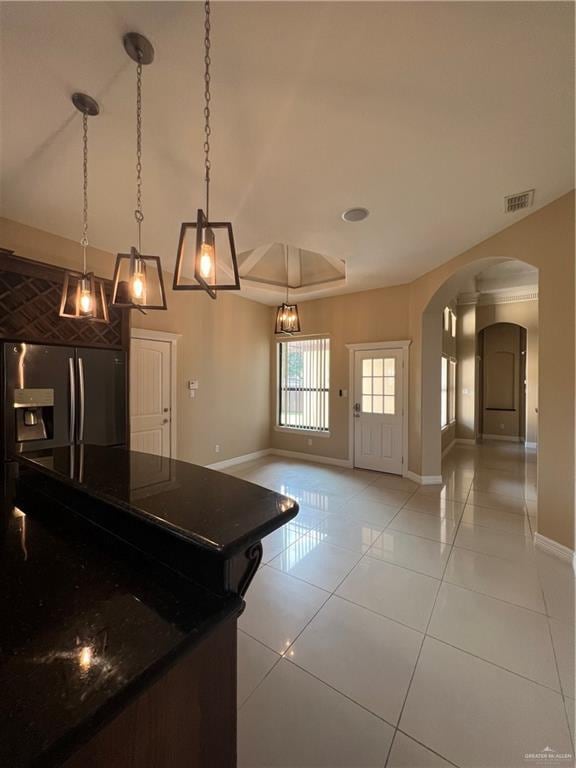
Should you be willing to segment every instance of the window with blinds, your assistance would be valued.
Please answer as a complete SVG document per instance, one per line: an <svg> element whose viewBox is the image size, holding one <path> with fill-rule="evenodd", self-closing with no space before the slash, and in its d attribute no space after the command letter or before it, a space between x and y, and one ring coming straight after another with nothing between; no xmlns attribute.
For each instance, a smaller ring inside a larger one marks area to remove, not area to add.
<svg viewBox="0 0 576 768"><path fill-rule="evenodd" d="M456 421L456 361L443 355L441 359L441 427L444 428Z"/></svg>
<svg viewBox="0 0 576 768"><path fill-rule="evenodd" d="M448 424L448 359L446 356L442 356L441 361L441 428L445 428Z"/></svg>
<svg viewBox="0 0 576 768"><path fill-rule="evenodd" d="M330 343L328 338L316 338L312 339L293 339L277 342L278 367L278 426L290 429L329 432L329 389Z"/></svg>

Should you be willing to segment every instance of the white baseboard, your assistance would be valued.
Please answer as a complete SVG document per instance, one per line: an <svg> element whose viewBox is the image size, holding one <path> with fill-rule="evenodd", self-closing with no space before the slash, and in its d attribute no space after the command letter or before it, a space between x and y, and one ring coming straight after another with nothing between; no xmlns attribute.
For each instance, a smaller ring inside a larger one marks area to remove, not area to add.
<svg viewBox="0 0 576 768"><path fill-rule="evenodd" d="M238 456L225 460L207 465L206 466L207 468L219 470L228 468L235 465L253 461L271 454L271 449L263 449L258 451L243 455Z"/></svg>
<svg viewBox="0 0 576 768"><path fill-rule="evenodd" d="M306 453L273 448L269 448L206 465L207 468L218 470L222 470L240 464L256 460L271 455L302 460L347 468L351 468L353 465L351 461L347 460Z"/></svg>
<svg viewBox="0 0 576 768"><path fill-rule="evenodd" d="M458 444L471 445L476 445L477 441L476 438L456 438L455 442Z"/></svg>
<svg viewBox="0 0 576 768"><path fill-rule="evenodd" d="M456 444L456 439L453 439L449 445L443 450L442 454L442 458L444 458L452 449Z"/></svg>
<svg viewBox="0 0 576 768"><path fill-rule="evenodd" d="M431 485L440 484L444 481L441 475L433 476L432 475L426 476L419 475L409 470L405 470L404 476L413 481L419 484L424 485Z"/></svg>
<svg viewBox="0 0 576 768"><path fill-rule="evenodd" d="M562 560L571 564L576 571L576 555L573 550L553 540L548 538L537 532L534 535L534 542L537 547Z"/></svg>
<svg viewBox="0 0 576 768"><path fill-rule="evenodd" d="M537 442L530 442L526 441L524 444L526 448L535 449L537 448L538 444Z"/></svg>
<svg viewBox="0 0 576 768"><path fill-rule="evenodd" d="M325 456L287 450L273 448L269 450L269 454L289 458L293 458L317 463L321 463L336 466L347 468L351 468L353 465L352 461L345 459L339 459Z"/></svg>
<svg viewBox="0 0 576 768"><path fill-rule="evenodd" d="M482 438L485 439L505 441L514 442L521 442L521 438L517 436L510 436L491 434L482 434Z"/></svg>

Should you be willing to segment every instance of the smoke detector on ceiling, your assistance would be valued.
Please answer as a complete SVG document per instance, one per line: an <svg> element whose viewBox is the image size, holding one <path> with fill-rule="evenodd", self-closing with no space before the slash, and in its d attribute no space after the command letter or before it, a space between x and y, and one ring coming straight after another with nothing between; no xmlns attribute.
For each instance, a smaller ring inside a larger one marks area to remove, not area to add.
<svg viewBox="0 0 576 768"><path fill-rule="evenodd" d="M368 209L361 207L354 207L344 211L342 214L342 219L347 222L357 222L365 220L368 217L369 213Z"/></svg>
<svg viewBox="0 0 576 768"><path fill-rule="evenodd" d="M535 189L530 190L505 197L505 211L506 213L519 211L520 210L531 207L533 204Z"/></svg>

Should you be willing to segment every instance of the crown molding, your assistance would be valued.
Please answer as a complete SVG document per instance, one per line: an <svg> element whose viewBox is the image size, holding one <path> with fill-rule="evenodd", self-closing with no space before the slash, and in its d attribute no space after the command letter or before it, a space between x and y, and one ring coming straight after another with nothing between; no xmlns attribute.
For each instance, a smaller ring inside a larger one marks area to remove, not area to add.
<svg viewBox="0 0 576 768"><path fill-rule="evenodd" d="M474 305L478 305L482 306L489 305L513 303L531 301L538 301L538 289L525 290L525 289L516 291L514 290L485 293L477 293L473 292L460 294L458 297L458 306Z"/></svg>
<svg viewBox="0 0 576 768"><path fill-rule="evenodd" d="M477 292L466 292L458 295L457 300L457 306L471 305L477 305L481 294Z"/></svg>
<svg viewBox="0 0 576 768"><path fill-rule="evenodd" d="M485 294L481 294L478 303L480 305L504 304L538 300L538 290L530 290L532 291L514 292L508 292Z"/></svg>

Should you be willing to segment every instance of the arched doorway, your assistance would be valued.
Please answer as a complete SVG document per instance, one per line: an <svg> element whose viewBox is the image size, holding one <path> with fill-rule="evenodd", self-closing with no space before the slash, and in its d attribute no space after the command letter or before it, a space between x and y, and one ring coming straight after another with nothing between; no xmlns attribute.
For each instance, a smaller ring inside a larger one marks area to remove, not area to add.
<svg viewBox="0 0 576 768"><path fill-rule="evenodd" d="M504 321L487 324L480 322L477 337L478 363L478 435L486 439L499 439L519 442L536 449L538 429L538 348L537 325L532 325L528 317L525 325ZM537 315L537 306L532 313L527 311L526 315Z"/></svg>
<svg viewBox="0 0 576 768"><path fill-rule="evenodd" d="M482 426L483 409L481 380L479 333L491 325L509 323L526 329L527 323L518 322L519 310L525 311L524 301L532 301L536 311L531 314L530 354L531 378L530 397L522 395L521 405L519 383L516 407L524 412L523 418L518 412L516 437L522 436L527 443L535 444L537 440L537 348L538 339L537 320L537 291L531 286L524 296L519 291L491 286L496 298L488 300L478 288L478 276L499 265L507 265L506 270L511 271L511 264L524 264L518 260L491 258L469 263L453 274L439 287L429 300L421 317L421 481L425 483L439 482L442 472L442 455L451 445L453 441L474 443L483 434L513 433L507 428L501 429L499 420L497 432L485 433ZM455 361L454 393L448 393L446 378L443 385L443 366L450 370L446 363L446 337L452 333L452 325L445 322L445 309L450 307L455 317L456 335L455 352L450 354L450 362ZM455 412L447 424L444 413L450 408L449 404L443 407L444 398L454 397ZM516 363L517 382L520 381L520 358ZM526 264L527 269L533 270L537 282L537 270ZM528 352L526 339L524 352Z"/></svg>
<svg viewBox="0 0 576 768"><path fill-rule="evenodd" d="M412 342L410 349L409 448L409 476L421 483L438 476L441 469L441 436L437 425L440 417L440 368L434 348L439 349L438 343L443 302L453 294L450 284L474 275L486 265L520 260L539 269L538 305L540 318L538 394L541 405L538 422L538 541L542 547L549 546L562 557L571 558L574 548L574 195L570 193L472 247L463 253L418 278L410 287L409 329ZM475 435L473 422L467 425L471 440ZM473 362L468 365L473 377Z"/></svg>

